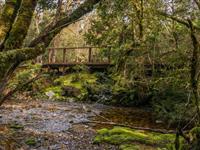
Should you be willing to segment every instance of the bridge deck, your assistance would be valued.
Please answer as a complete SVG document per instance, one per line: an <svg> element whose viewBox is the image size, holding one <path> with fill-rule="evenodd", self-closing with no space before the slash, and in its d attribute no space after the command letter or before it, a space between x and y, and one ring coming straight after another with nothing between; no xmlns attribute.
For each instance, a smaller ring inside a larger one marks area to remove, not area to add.
<svg viewBox="0 0 200 150"><path fill-rule="evenodd" d="M47 64L42 64L42 67L45 68L53 68L68 67L73 67L77 65L85 65L91 68L106 68L111 67L114 65L110 63L45 63Z"/></svg>

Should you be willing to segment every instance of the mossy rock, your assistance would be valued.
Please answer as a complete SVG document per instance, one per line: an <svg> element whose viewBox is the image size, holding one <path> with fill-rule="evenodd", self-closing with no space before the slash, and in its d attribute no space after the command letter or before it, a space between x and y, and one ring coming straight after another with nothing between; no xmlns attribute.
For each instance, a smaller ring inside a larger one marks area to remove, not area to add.
<svg viewBox="0 0 200 150"><path fill-rule="evenodd" d="M200 138L200 127L197 127L193 128L190 132L190 134L196 138Z"/></svg>
<svg viewBox="0 0 200 150"><path fill-rule="evenodd" d="M116 145L119 145L125 149L125 148L130 149L132 148L129 143L134 143L134 142L146 145L153 146L157 147L164 148L169 146L169 144L174 143L175 137L175 135L171 134L161 134L152 132L148 132L139 130L135 130L127 128L121 127L115 127L112 129L104 129L98 130L98 135L95 137L94 142L95 143L99 143L104 142ZM127 144L126 143L130 145L126 147L124 146L121 145Z"/></svg>
<svg viewBox="0 0 200 150"><path fill-rule="evenodd" d="M95 83L97 79L95 75L96 74L92 74L85 72L77 72L79 73L74 73L70 74L60 77L59 78L54 80L54 84L55 86L48 87L44 92L48 92L51 91L55 93L54 98L57 99L63 99L67 96L68 97L74 97L80 99L86 94L87 94L87 89L86 91L85 85L86 83L89 84ZM66 87L70 87L70 89L75 89L73 90L76 92L71 92L72 94L70 95L66 94Z"/></svg>
<svg viewBox="0 0 200 150"><path fill-rule="evenodd" d="M190 135L192 142L191 141L192 145L191 143L191 149L194 150L199 150L200 148L200 127L195 127L190 131Z"/></svg>

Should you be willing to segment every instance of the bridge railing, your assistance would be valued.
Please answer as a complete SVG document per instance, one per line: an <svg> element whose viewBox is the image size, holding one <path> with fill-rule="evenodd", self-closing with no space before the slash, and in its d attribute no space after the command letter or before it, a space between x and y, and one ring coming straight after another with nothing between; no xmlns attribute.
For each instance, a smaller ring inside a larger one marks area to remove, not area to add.
<svg viewBox="0 0 200 150"><path fill-rule="evenodd" d="M84 64L93 63L99 63L97 64L110 63L111 61L111 48L110 46L98 47L90 46L87 46L83 47L72 47L54 48L48 48L46 54L43 55L38 57L36 61L37 63L46 64L66 64L71 63L76 64L86 63ZM106 50L105 51L105 53L102 53L102 49Z"/></svg>

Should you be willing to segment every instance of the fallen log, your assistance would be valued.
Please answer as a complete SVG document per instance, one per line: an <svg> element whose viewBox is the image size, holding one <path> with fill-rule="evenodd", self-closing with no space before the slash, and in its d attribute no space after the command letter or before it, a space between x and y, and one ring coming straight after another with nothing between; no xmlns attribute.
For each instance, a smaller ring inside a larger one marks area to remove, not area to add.
<svg viewBox="0 0 200 150"><path fill-rule="evenodd" d="M111 125L125 127L132 129L139 130L141 130L153 132L165 134L176 134L176 131L174 130L158 129L154 129L145 127L137 127L129 125L123 124L112 122L106 122L92 121L84 121L86 122L82 122L80 123L87 124L93 124L91 123L98 124Z"/></svg>

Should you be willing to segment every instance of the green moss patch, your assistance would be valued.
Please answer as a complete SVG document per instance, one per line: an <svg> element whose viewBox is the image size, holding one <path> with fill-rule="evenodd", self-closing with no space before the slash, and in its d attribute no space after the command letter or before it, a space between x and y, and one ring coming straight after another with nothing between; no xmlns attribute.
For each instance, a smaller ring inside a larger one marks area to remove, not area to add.
<svg viewBox="0 0 200 150"><path fill-rule="evenodd" d="M31 137L32 138L28 138L25 142L27 145L31 146L35 146L37 143L36 139Z"/></svg>
<svg viewBox="0 0 200 150"><path fill-rule="evenodd" d="M20 129L24 129L24 126L19 124L11 124L10 127L11 129L20 130Z"/></svg>
<svg viewBox="0 0 200 150"><path fill-rule="evenodd" d="M125 144L123 145L122 145L118 148L121 150L140 150L140 147L132 144Z"/></svg>
<svg viewBox="0 0 200 150"><path fill-rule="evenodd" d="M85 87L86 84L90 84L95 83L97 79L95 74L91 74L86 72L79 72L71 74L70 74L60 77L57 79L55 79L52 86L45 89L45 92L47 92L51 91L55 93L54 98L59 99L65 98L62 96L63 90L63 88L67 86L75 88L79 90L80 90L80 95L79 95L75 98L81 99L86 93L87 95L87 91Z"/></svg>
<svg viewBox="0 0 200 150"><path fill-rule="evenodd" d="M121 149L126 150L133 149L139 149L137 148L139 147L129 143L138 143L149 146L155 147L155 149L160 148L158 147L162 148L169 147L169 145L173 144L175 140L175 135L171 134L162 134L150 132L143 131L139 130L135 130L127 128L119 127L115 127L112 129L105 129L105 128L98 131L98 134L94 140L94 143L99 143L104 142L116 145L119 145Z"/></svg>

